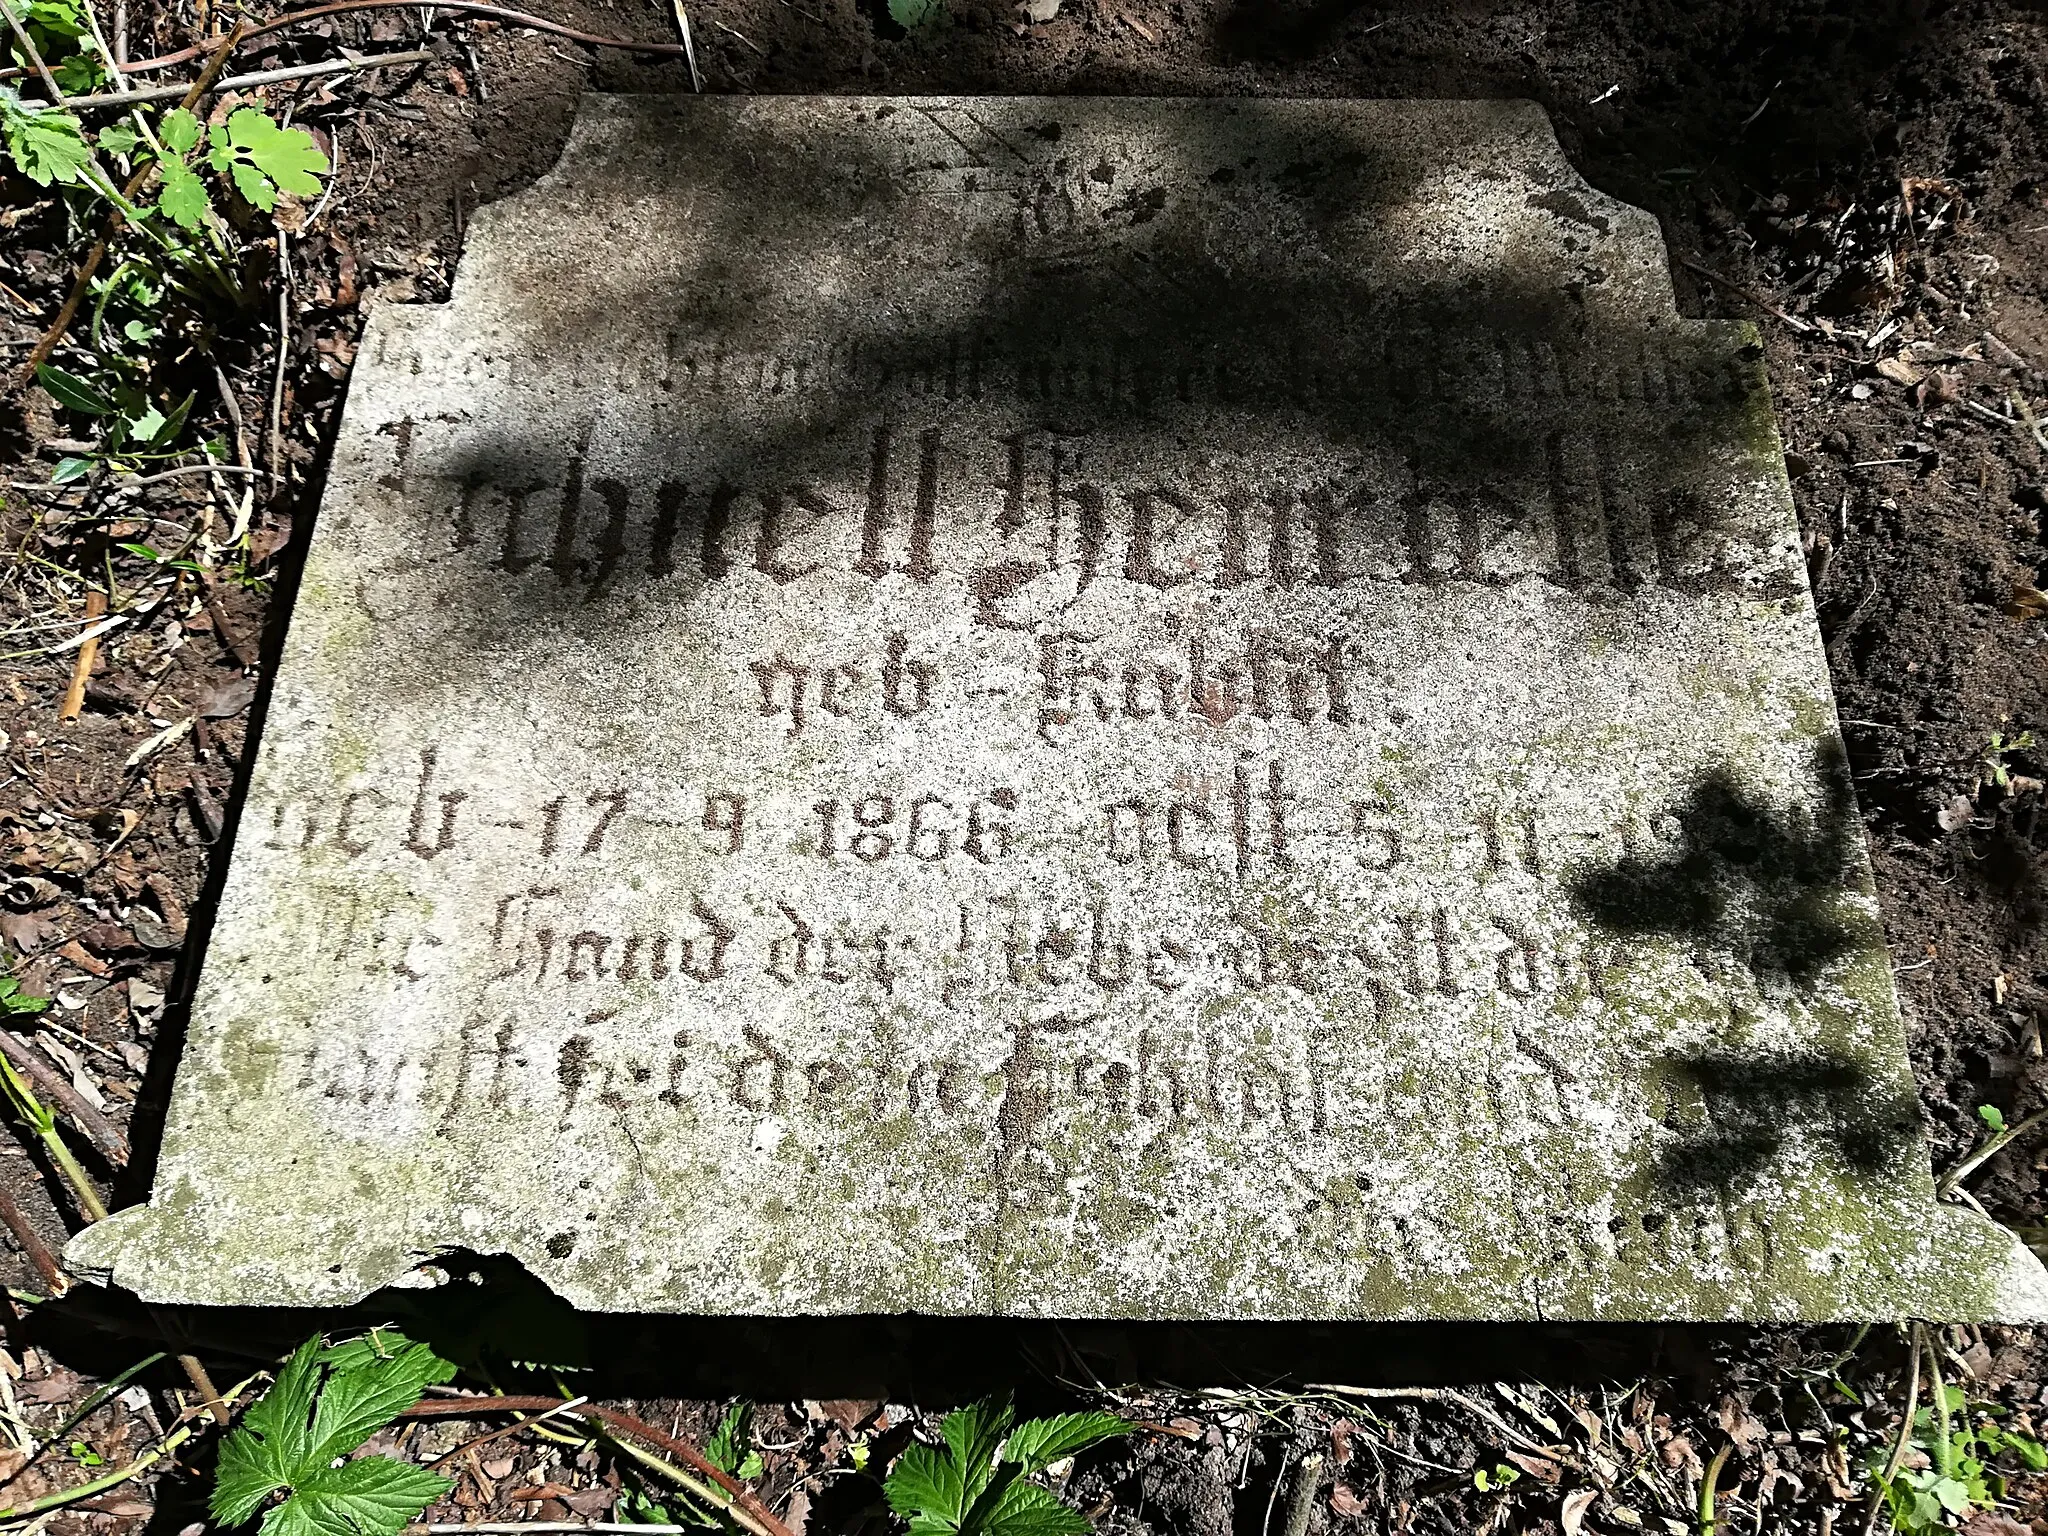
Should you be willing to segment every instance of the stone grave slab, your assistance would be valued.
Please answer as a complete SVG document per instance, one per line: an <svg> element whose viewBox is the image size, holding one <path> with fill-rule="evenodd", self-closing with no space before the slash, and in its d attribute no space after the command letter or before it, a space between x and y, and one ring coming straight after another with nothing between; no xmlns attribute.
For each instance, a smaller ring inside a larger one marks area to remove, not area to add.
<svg viewBox="0 0 2048 1536"><path fill-rule="evenodd" d="M1678 317L1655 221L1584 184L1535 106L1503 102L588 97L556 171L475 217L449 304L376 306L364 337L177 1083L153 1198L76 1239L71 1262L166 1303L331 1303L430 1278L437 1252L506 1253L585 1308L753 1314L918 1313L1147 1318L2042 1318L2042 1268L2005 1230L1937 1198L1754 331Z"/></svg>

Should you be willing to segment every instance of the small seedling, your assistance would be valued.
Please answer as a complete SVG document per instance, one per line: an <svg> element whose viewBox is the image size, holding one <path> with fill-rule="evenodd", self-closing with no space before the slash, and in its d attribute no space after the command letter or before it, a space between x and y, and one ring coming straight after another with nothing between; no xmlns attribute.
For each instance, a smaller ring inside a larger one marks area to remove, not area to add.
<svg viewBox="0 0 2048 1536"><path fill-rule="evenodd" d="M2008 755L2028 750L2036 746L2036 735L2031 729L2009 738L1997 730L1991 733L1988 750L1983 762L1987 778L2002 791L2010 791L2011 773L2005 760Z"/></svg>
<svg viewBox="0 0 2048 1536"><path fill-rule="evenodd" d="M722 1509L691 1499L688 1494L668 1490L658 1499L645 1486L627 1486L618 1504L619 1519L632 1524L694 1525L716 1530L738 1530ZM704 1449L705 1458L720 1470L743 1481L759 1477L765 1469L762 1458L752 1447L749 1426L752 1408L746 1402L735 1402L728 1408Z"/></svg>
<svg viewBox="0 0 2048 1536"><path fill-rule="evenodd" d="M1113 1415L1097 1412L1074 1413L1014 1424L1011 1405L989 1402L952 1412L942 1422L943 1447L914 1444L897 1459L884 1484L889 1505L909 1521L909 1536L1084 1536L1092 1529L1086 1517L1030 1478L1087 1447L1130 1431L1131 1425Z"/></svg>
<svg viewBox="0 0 2048 1536"><path fill-rule="evenodd" d="M1519 1480L1521 1473L1510 1465L1499 1463L1489 1470L1481 1469L1474 1472L1474 1486L1477 1491L1483 1492L1504 1490Z"/></svg>
<svg viewBox="0 0 2048 1536"><path fill-rule="evenodd" d="M2002 1134L2007 1128L2007 1123L2002 1112L1994 1106L1982 1105L1977 1109L1978 1118L1995 1134Z"/></svg>
<svg viewBox="0 0 2048 1536"><path fill-rule="evenodd" d="M395 1536L452 1486L448 1478L381 1454L343 1460L419 1398L425 1386L449 1380L456 1368L426 1347L390 1330L375 1330L361 1338L329 1347L318 1335L305 1341L281 1370L270 1388L222 1443L210 1506L214 1519L224 1525L242 1525L263 1511L261 1536Z"/></svg>
<svg viewBox="0 0 2048 1536"><path fill-rule="evenodd" d="M910 34L928 34L939 29L950 19L944 0L888 0L888 10L891 20Z"/></svg>

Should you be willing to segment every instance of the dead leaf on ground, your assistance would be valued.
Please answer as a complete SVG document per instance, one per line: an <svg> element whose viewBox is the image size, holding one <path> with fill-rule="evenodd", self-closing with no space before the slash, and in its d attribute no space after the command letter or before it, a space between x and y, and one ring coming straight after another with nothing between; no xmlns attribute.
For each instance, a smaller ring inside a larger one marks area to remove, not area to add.
<svg viewBox="0 0 2048 1536"><path fill-rule="evenodd" d="M1021 21L1036 24L1048 23L1058 15L1061 7L1061 0L1020 0L1014 9Z"/></svg>
<svg viewBox="0 0 2048 1536"><path fill-rule="evenodd" d="M257 691L256 680L244 677L236 677L217 685L199 703L198 714L207 719L228 719L240 714L249 707Z"/></svg>
<svg viewBox="0 0 2048 1536"><path fill-rule="evenodd" d="M1341 1419L1332 1424L1330 1431L1332 1449L1331 1458L1334 1464L1340 1467L1349 1464L1353 1457L1352 1438L1355 1427L1349 1419Z"/></svg>
<svg viewBox="0 0 2048 1536"><path fill-rule="evenodd" d="M1598 1496L1598 1489L1583 1489L1567 1495L1563 1501L1560 1513L1560 1523L1564 1536L1580 1536L1587 1512Z"/></svg>
<svg viewBox="0 0 2048 1536"><path fill-rule="evenodd" d="M1768 1439L1769 1432L1767 1427L1748 1413L1744 1406L1731 1394L1721 1399L1716 1411L1716 1422L1735 1444L1739 1452L1747 1453L1757 1444Z"/></svg>
<svg viewBox="0 0 2048 1536"><path fill-rule="evenodd" d="M1965 1536L2031 1536L2030 1528L2004 1514L1994 1511L1978 1511L1970 1516L1960 1527Z"/></svg>
<svg viewBox="0 0 2048 1536"><path fill-rule="evenodd" d="M1555 1485L1561 1481L1564 1470L1560 1464L1546 1456L1510 1450L1504 1453L1507 1460L1531 1476L1548 1485Z"/></svg>
<svg viewBox="0 0 2048 1536"><path fill-rule="evenodd" d="M1974 802L1967 796L1957 794L1937 811L1936 821L1944 832L1953 832L1969 825L1975 816Z"/></svg>
<svg viewBox="0 0 2048 1536"><path fill-rule="evenodd" d="M1331 1509L1338 1515L1349 1518L1361 1516L1367 1508L1354 1489L1340 1481L1333 1486L1330 1496Z"/></svg>
<svg viewBox="0 0 2048 1536"><path fill-rule="evenodd" d="M2008 616L2018 619L2035 619L2048 618L2048 595L2035 586L2027 583L2016 583L2005 610Z"/></svg>
<svg viewBox="0 0 2048 1536"><path fill-rule="evenodd" d="M1689 1437L1684 1435L1674 1435L1659 1448L1660 1457L1666 1467L1675 1470L1683 1470L1697 1474L1703 1471L1702 1464Z"/></svg>

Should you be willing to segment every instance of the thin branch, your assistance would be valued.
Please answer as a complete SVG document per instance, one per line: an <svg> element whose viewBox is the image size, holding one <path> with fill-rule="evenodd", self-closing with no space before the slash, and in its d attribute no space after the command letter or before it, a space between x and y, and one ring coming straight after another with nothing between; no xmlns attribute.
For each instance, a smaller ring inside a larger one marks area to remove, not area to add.
<svg viewBox="0 0 2048 1536"><path fill-rule="evenodd" d="M1696 262L1684 257L1677 257L1678 264L1725 289L1776 318L1798 332L1809 333L1819 329L1815 325L1790 314L1749 289Z"/></svg>
<svg viewBox="0 0 2048 1536"><path fill-rule="evenodd" d="M709 1461L695 1446L669 1435L645 1421L619 1411L594 1404L585 1404L574 1412L599 1421L615 1430L649 1443L689 1465L699 1476L716 1485L730 1499L724 1508L754 1536L793 1536L789 1529L741 1483ZM401 1412L399 1418L456 1417L495 1412L536 1412L559 1409L562 1400L538 1396L442 1397L424 1400Z"/></svg>
<svg viewBox="0 0 2048 1536"><path fill-rule="evenodd" d="M1939 1180L1937 1195L1945 1197L1958 1192L1962 1181L2009 1144L2048 1119L2048 1109L2043 1109L1998 1133Z"/></svg>
<svg viewBox="0 0 2048 1536"><path fill-rule="evenodd" d="M52 1252L30 1225L18 1205L4 1189L0 1189L0 1223L5 1225L37 1271L52 1296L61 1296L69 1285Z"/></svg>
<svg viewBox="0 0 2048 1536"><path fill-rule="evenodd" d="M263 71L216 81L201 94L216 94L336 74L351 74L364 70L431 62L437 57L431 50L422 49L404 52L322 62ZM105 94L68 98L66 107L76 109L168 101L184 96L187 86L175 85L139 90L124 94Z"/></svg>
<svg viewBox="0 0 2048 1536"><path fill-rule="evenodd" d="M11 1522L74 1503L110 1489L135 1477L179 1447L194 1431L194 1425L187 1423L174 1430L162 1441L127 1466L72 1489L56 1492L22 1505L0 1511L0 1522Z"/></svg>
<svg viewBox="0 0 2048 1536"><path fill-rule="evenodd" d="M679 44L646 42L587 33L537 15L475 0L437 0L436 10L486 17L556 35L591 46L681 57L685 51ZM268 22L248 28L244 40L283 30L309 19L359 10L382 9L417 10L417 0L335 0L331 3L291 11ZM207 50L196 45L177 52L126 64L123 71L131 73L167 68L199 57Z"/></svg>
<svg viewBox="0 0 2048 1536"><path fill-rule="evenodd" d="M23 1039L9 1031L0 1030L0 1049L53 1100L57 1103L87 1137L116 1165L125 1166L129 1157L129 1147L119 1131Z"/></svg>

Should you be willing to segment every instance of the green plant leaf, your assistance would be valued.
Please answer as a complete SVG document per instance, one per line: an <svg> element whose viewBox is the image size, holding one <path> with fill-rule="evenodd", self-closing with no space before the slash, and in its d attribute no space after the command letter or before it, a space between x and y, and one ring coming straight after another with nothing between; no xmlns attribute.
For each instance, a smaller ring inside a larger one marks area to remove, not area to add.
<svg viewBox="0 0 2048 1536"><path fill-rule="evenodd" d="M1942 1508L1952 1514L1960 1515L1969 1512L1971 1502L1966 1484L1952 1477L1945 1477L1937 1480L1928 1491L1938 1500Z"/></svg>
<svg viewBox="0 0 2048 1536"><path fill-rule="evenodd" d="M201 229L210 210L210 201L202 178L182 161L168 161L162 164L162 176L157 205L163 214L188 232L196 232Z"/></svg>
<svg viewBox="0 0 2048 1536"><path fill-rule="evenodd" d="M326 1352L323 1361L331 1370L312 1423L313 1459L319 1465L352 1451L405 1408L418 1401L426 1385L448 1381L456 1369L425 1344L412 1342L392 1330L378 1330L358 1341ZM380 1343L387 1352L378 1357Z"/></svg>
<svg viewBox="0 0 2048 1536"><path fill-rule="evenodd" d="M266 212L273 209L278 191L304 197L317 196L322 188L318 177L330 168L326 157L303 129L281 127L260 109L245 107L230 114L225 123L210 131L208 163L217 171L230 175L237 188L250 203Z"/></svg>
<svg viewBox="0 0 2048 1536"><path fill-rule="evenodd" d="M166 149L177 155L187 154L197 147L204 135L203 128L195 114L183 107L175 107L165 112L157 123L157 136Z"/></svg>
<svg viewBox="0 0 2048 1536"><path fill-rule="evenodd" d="M2005 1448L2014 1451L2031 1471L2039 1472L2048 1469L2048 1448L2031 1437L2014 1433L2004 1435Z"/></svg>
<svg viewBox="0 0 2048 1536"><path fill-rule="evenodd" d="M318 1471L298 1484L291 1498L265 1517L262 1536L396 1536L430 1504L449 1490L452 1481L428 1470L383 1456L370 1456Z"/></svg>
<svg viewBox="0 0 2048 1536"><path fill-rule="evenodd" d="M913 33L931 31L947 19L945 0L888 0L888 9L891 19L907 31Z"/></svg>
<svg viewBox="0 0 2048 1536"><path fill-rule="evenodd" d="M0 93L0 109L11 159L22 174L39 186L75 183L92 158L78 119L69 113L52 110L30 111L10 92Z"/></svg>
<svg viewBox="0 0 2048 1536"><path fill-rule="evenodd" d="M107 82L107 76L97 56L89 52L77 51L59 60L49 60L53 78L66 96L90 94Z"/></svg>
<svg viewBox="0 0 2048 1536"><path fill-rule="evenodd" d="M226 1525L238 1525L248 1520L271 1494L288 1487L294 1479L319 1467L308 1460L312 1444L311 1416L321 1370L322 1341L316 1336L304 1342L278 1374L271 1388L245 1412L241 1421L222 1442L209 1508L215 1520Z"/></svg>
<svg viewBox="0 0 2048 1536"><path fill-rule="evenodd" d="M994 1478L996 1453L1009 1433L1013 1418L1013 1410L1007 1401L998 1404L991 1401L973 1405L948 1414L941 1424L941 1432L961 1469L964 1504L971 1505L987 1489Z"/></svg>
<svg viewBox="0 0 2048 1536"><path fill-rule="evenodd" d="M98 148L109 153L123 155L131 153L143 141L138 133L125 123L115 123L101 130L97 137Z"/></svg>
<svg viewBox="0 0 2048 1536"><path fill-rule="evenodd" d="M37 368L36 379L59 405L86 415L104 416L116 413L117 405L94 385L63 369L50 364L42 364Z"/></svg>
<svg viewBox="0 0 2048 1536"><path fill-rule="evenodd" d="M447 1380L455 1368L428 1348L392 1330L374 1330L367 1336L328 1348L318 1335L307 1340L281 1369L271 1389L252 1406L222 1444L210 1507L216 1520L225 1526L245 1523L274 1493L289 1495L264 1516L264 1536L392 1536L449 1485L421 1469L379 1457L333 1465L418 1399L425 1384Z"/></svg>
<svg viewBox="0 0 2048 1536"><path fill-rule="evenodd" d="M961 1469L954 1457L944 1450L914 1443L898 1457L886 1480L883 1491L892 1509L912 1521L913 1532L921 1521L936 1530L957 1530L966 1508Z"/></svg>
<svg viewBox="0 0 2048 1536"><path fill-rule="evenodd" d="M969 1530L982 1536L1087 1536L1092 1528L1087 1518L1046 1489L1018 1478L1002 1487L985 1513L979 1506L970 1517Z"/></svg>
<svg viewBox="0 0 2048 1536"><path fill-rule="evenodd" d="M747 1431L748 1404L736 1401L728 1409L704 1449L705 1458L726 1473L736 1475L749 1450Z"/></svg>
<svg viewBox="0 0 2048 1536"><path fill-rule="evenodd" d="M1040 1472L1053 1463L1096 1443L1130 1432L1131 1426L1118 1416L1100 1412L1083 1412L1027 1421L1017 1426L1002 1448L1002 1459L1020 1464L1026 1473Z"/></svg>
<svg viewBox="0 0 2048 1536"><path fill-rule="evenodd" d="M93 466L93 460L75 456L67 456L59 459L52 472L51 483L58 485L71 483L87 475Z"/></svg>
<svg viewBox="0 0 2048 1536"><path fill-rule="evenodd" d="M8 1014L34 1014L42 1012L49 1007L51 999L28 993L22 990L18 981L12 977L0 977L0 1010Z"/></svg>
<svg viewBox="0 0 2048 1536"><path fill-rule="evenodd" d="M2006 1128L2006 1121L2001 1111L1994 1106L1982 1105L1977 1108L1978 1117L1993 1133L2002 1133Z"/></svg>
<svg viewBox="0 0 2048 1536"><path fill-rule="evenodd" d="M83 36L86 30L82 7L76 0L29 0L19 8L26 25L40 28L54 37L67 38L78 38Z"/></svg>

